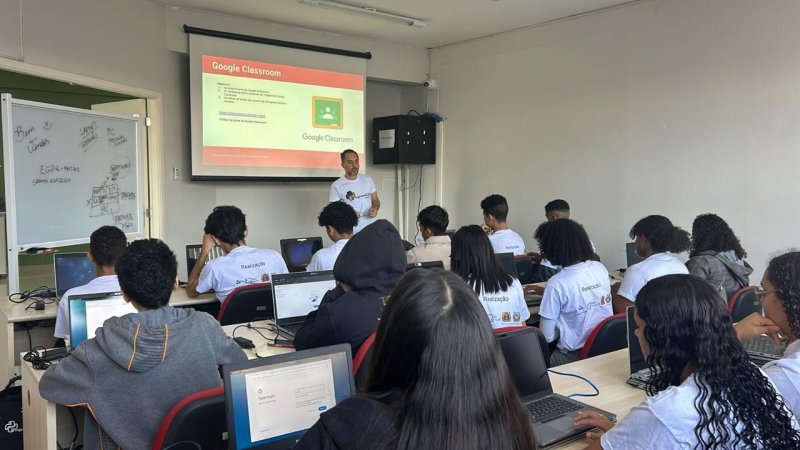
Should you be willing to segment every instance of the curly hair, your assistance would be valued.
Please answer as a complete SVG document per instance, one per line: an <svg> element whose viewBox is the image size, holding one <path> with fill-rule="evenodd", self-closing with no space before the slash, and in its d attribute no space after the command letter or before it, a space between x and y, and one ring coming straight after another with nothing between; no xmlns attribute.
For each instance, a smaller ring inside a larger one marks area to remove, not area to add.
<svg viewBox="0 0 800 450"><path fill-rule="evenodd" d="M175 255L165 243L158 239L143 239L132 242L125 250L116 264L115 269L121 289L134 302L147 309L156 309L167 305L175 284L177 273L177 260Z"/></svg>
<svg viewBox="0 0 800 450"><path fill-rule="evenodd" d="M506 198L498 194L492 194L483 199L480 204L484 214L492 215L498 222L505 222L507 219L509 207Z"/></svg>
<svg viewBox="0 0 800 450"><path fill-rule="evenodd" d="M541 223L535 232L534 237L538 242L543 257L555 264L565 267L580 263L594 258L594 251L588 235L582 225L570 219L559 219L554 221Z"/></svg>
<svg viewBox="0 0 800 450"><path fill-rule="evenodd" d="M91 234L89 248L93 260L96 265L102 267L113 267L123 252L127 245L127 238L122 230L114 226L105 225L99 228Z"/></svg>
<svg viewBox="0 0 800 450"><path fill-rule="evenodd" d="M452 237L451 248L451 270L457 274L469 284L478 295L482 292L493 293L507 290L513 281L512 277L504 271L497 261L491 243L483 230L477 225L462 226Z"/></svg>
<svg viewBox="0 0 800 450"><path fill-rule="evenodd" d="M765 272L765 276L769 282L773 285L777 292L775 294L780 301L784 308L787 316L788 322L795 336L800 336L800 251L792 251L773 258L770 262Z"/></svg>
<svg viewBox="0 0 800 450"><path fill-rule="evenodd" d="M709 251L718 252L723 252L733 250L737 258L741 259L745 258L747 254L741 245L740 241L729 226L723 219L713 213L699 214L694 220L692 225L691 238L692 247L689 256L693 257L703 252Z"/></svg>
<svg viewBox="0 0 800 450"><path fill-rule="evenodd" d="M449 224L449 215L444 209L436 205L431 205L421 210L417 216L417 222L421 225L431 230L434 236L440 236L444 235Z"/></svg>
<svg viewBox="0 0 800 450"><path fill-rule="evenodd" d="M645 237L650 245L654 253L662 253L667 251L675 253L679 253L688 250L691 245L689 233L682 229L673 225L671 221L666 217L659 215L651 215L639 220L631 229L628 236L633 239L638 235Z"/></svg>
<svg viewBox="0 0 800 450"><path fill-rule="evenodd" d="M207 218L205 223L204 232L212 235L221 241L230 244L236 244L244 240L246 227L245 216L239 208L234 206L217 206Z"/></svg>
<svg viewBox="0 0 800 450"><path fill-rule="evenodd" d="M318 216L318 226L332 226L339 234L352 234L354 228L358 222L358 218L354 209L346 203L341 201L334 201L325 206Z"/></svg>
<svg viewBox="0 0 800 450"><path fill-rule="evenodd" d="M677 274L656 278L648 282L637 295L636 310L640 318L645 321L644 336L650 347L647 364L655 374L648 382L647 391L649 396L681 383L681 376L687 366L694 368L693 375L700 391L694 405L701 419L693 430L698 442L696 448L709 449L734 448L799 448L800 434L793 428L791 414L781 398L759 368L750 362L736 335L728 312L715 291L705 280L691 275Z"/></svg>

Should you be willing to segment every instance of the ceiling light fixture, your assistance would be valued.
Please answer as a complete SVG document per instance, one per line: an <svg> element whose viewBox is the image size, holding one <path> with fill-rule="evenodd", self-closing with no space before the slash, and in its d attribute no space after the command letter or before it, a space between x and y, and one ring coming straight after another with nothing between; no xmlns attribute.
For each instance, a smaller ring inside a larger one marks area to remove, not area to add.
<svg viewBox="0 0 800 450"><path fill-rule="evenodd" d="M363 6L335 1L327 0L298 0L301 4L318 7L319 6L334 8L352 12L375 16L387 19L404 22L406 25L414 27L425 27L426 23L424 20L379 10L375 8L367 6Z"/></svg>

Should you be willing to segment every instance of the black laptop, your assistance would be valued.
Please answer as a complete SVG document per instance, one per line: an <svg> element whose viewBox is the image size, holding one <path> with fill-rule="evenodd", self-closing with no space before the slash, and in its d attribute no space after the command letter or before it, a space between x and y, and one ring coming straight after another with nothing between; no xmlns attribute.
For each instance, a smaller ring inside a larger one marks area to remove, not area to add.
<svg viewBox="0 0 800 450"><path fill-rule="evenodd" d="M323 242L321 237L305 237L303 238L298 238L284 239L280 240L280 245L282 256L290 272L296 272L305 271L313 256L313 254L320 250L323 246Z"/></svg>

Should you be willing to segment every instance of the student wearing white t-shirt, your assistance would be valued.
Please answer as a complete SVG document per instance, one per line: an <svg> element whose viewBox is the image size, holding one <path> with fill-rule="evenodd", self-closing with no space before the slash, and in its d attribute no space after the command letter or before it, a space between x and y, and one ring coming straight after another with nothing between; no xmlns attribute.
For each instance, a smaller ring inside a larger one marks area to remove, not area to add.
<svg viewBox="0 0 800 450"><path fill-rule="evenodd" d="M679 253L689 250L691 244L688 232L676 226L666 217L658 215L650 215L638 221L631 229L629 233L630 238L634 240L636 253L646 259L638 263L628 267L624 274L623 282L612 285L613 303L613 309L615 313L623 312L635 303L637 294L642 287L651 279L670 274L688 274L688 269L682 262L666 252Z"/></svg>
<svg viewBox="0 0 800 450"><path fill-rule="evenodd" d="M374 222L380 208L380 202L374 182L368 175L359 174L359 156L353 149L346 149L340 155L342 168L346 171L344 175L332 183L329 198L329 202L343 201L354 209L359 219L358 224L354 229L355 233Z"/></svg>
<svg viewBox="0 0 800 450"><path fill-rule="evenodd" d="M494 329L516 326L524 326L530 314L526 304L522 287L518 280L506 273L497 262L489 240L484 231L478 225L471 225L460 228L453 237L451 248L451 270L463 278L476 293L489 318Z"/></svg>
<svg viewBox="0 0 800 450"><path fill-rule="evenodd" d="M238 286L271 281L271 274L289 272L281 254L273 250L248 247L245 242L248 231L245 220L245 216L240 209L234 206L217 206L206 220L202 246L198 260L191 272L186 288L187 296L192 298L213 289L219 301L223 302L229 293ZM208 262L208 255L214 246L221 247L225 255Z"/></svg>
<svg viewBox="0 0 800 450"><path fill-rule="evenodd" d="M783 356L780 360L768 363L761 368L772 381L788 406L796 417L800 417L800 338L800 275L800 252L790 252L776 257L771 260L755 293L757 298L761 301L764 316L758 313L754 313L736 324L736 331L741 340L751 339L763 334L771 335L775 341L788 343Z"/></svg>
<svg viewBox="0 0 800 450"><path fill-rule="evenodd" d="M123 231L113 226L102 226L91 234L89 247L88 258L95 265L97 277L84 285L75 287L66 291L59 302L58 307L54 335L58 339L66 339L70 334L68 303L69 296L85 294L92 294L121 291L115 271L115 264L127 246L127 239Z"/></svg>
<svg viewBox="0 0 800 450"><path fill-rule="evenodd" d="M605 431L602 436L589 432L590 449L687 449L704 448L747 449L777 449L800 448L800 434L797 429L797 421L773 386L757 366L751 363L736 336L726 307L715 290L703 279L686 274L661 276L648 282L637 297L634 316L638 327L636 334L648 365L657 370L646 386L650 396L615 425L599 413L582 411L576 415L576 425L593 426Z"/></svg>
<svg viewBox="0 0 800 450"><path fill-rule="evenodd" d="M561 271L551 277L545 287L539 313L540 317L540 327L548 342L557 342L556 347L551 353L550 360L552 367L577 360L588 336L599 323L612 315L612 299L608 272L602 264L592 260L594 253L588 235L580 224L569 219L559 219L541 224L537 229L534 236L539 244L541 254L549 260L563 267Z"/></svg>
<svg viewBox="0 0 800 450"><path fill-rule="evenodd" d="M509 228L507 224L508 206L506 199L502 195L492 194L481 201L480 205L483 212L484 225L482 227L489 237L494 253L512 253L516 256L525 255L525 245L521 236Z"/></svg>
<svg viewBox="0 0 800 450"><path fill-rule="evenodd" d="M306 269L307 272L316 271L333 270L334 265L341 251L352 236L354 228L357 225L358 219L354 210L348 204L338 201L330 203L324 207L318 217L318 225L324 227L329 238L334 242L333 245L319 250L312 256L311 260Z"/></svg>

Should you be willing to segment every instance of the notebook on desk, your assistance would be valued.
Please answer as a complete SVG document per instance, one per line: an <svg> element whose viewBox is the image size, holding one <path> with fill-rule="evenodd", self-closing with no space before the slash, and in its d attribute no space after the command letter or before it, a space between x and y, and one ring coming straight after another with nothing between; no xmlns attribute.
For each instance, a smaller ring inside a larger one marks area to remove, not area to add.
<svg viewBox="0 0 800 450"><path fill-rule="evenodd" d="M109 292L109 293L75 295L70 295L68 300L70 330L69 349L74 349L82 342L88 339L94 338L97 328L101 327L106 320L112 317L118 317L137 312L133 305L125 301L120 292Z"/></svg>
<svg viewBox="0 0 800 450"><path fill-rule="evenodd" d="M272 275L273 302L275 317L275 323L279 333L293 339L295 334L309 313L317 309L323 297L327 291L337 286L332 270L315 272L302 272Z"/></svg>
<svg viewBox="0 0 800 450"><path fill-rule="evenodd" d="M545 449L574 440L582 439L592 427L575 427L574 418L578 411L594 411L604 415L613 421L616 417L614 414L558 394L553 393L546 364L539 343L539 339L534 328L526 328L496 335L514 383L523 403L528 412L539 448Z"/></svg>
<svg viewBox="0 0 800 450"><path fill-rule="evenodd" d="M229 448L233 450L246 449L289 450L319 418L320 414L355 394L352 366L351 349L347 343L332 346L284 354L223 366L223 376L228 428Z"/></svg>
<svg viewBox="0 0 800 450"><path fill-rule="evenodd" d="M65 292L74 287L85 285L96 277L96 269L94 264L89 259L87 253L54 253L54 271L56 291L57 298L61 298Z"/></svg>

